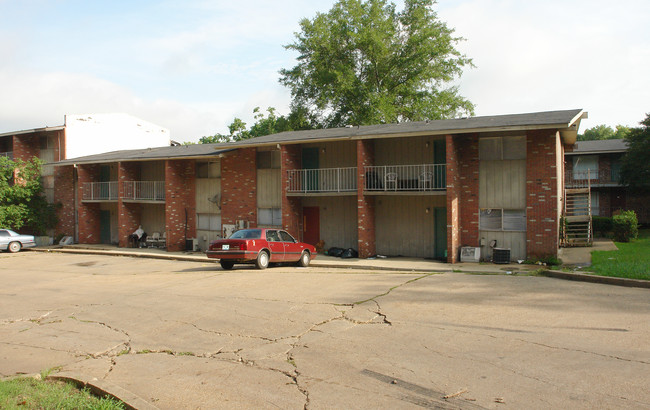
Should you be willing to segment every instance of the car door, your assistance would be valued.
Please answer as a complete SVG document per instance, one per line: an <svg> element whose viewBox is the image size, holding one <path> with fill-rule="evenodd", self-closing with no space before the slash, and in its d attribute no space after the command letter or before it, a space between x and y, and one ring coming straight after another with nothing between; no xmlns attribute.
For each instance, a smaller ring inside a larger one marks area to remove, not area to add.
<svg viewBox="0 0 650 410"><path fill-rule="evenodd" d="M8 244L10 239L10 233L5 230L0 230L0 249L7 249Z"/></svg>
<svg viewBox="0 0 650 410"><path fill-rule="evenodd" d="M298 261L302 252L302 248L300 245L290 234L285 231L279 231L280 238L282 239L284 246L285 261Z"/></svg>
<svg viewBox="0 0 650 410"><path fill-rule="evenodd" d="M270 258L270 262L281 262L285 260L285 254L284 245L280 238L277 230L266 230L266 239L271 252Z"/></svg>

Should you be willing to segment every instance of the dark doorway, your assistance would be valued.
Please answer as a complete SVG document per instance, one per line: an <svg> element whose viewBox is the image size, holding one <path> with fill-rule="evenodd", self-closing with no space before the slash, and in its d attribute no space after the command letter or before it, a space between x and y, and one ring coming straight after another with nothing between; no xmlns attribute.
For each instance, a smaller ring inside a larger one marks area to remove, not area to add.
<svg viewBox="0 0 650 410"><path fill-rule="evenodd" d="M303 207L303 242L310 244L314 246L320 241L320 228L319 211L319 207Z"/></svg>
<svg viewBox="0 0 650 410"><path fill-rule="evenodd" d="M447 215L446 208L434 208L435 240L435 246L434 255L436 259L446 259L447 255Z"/></svg>
<svg viewBox="0 0 650 410"><path fill-rule="evenodd" d="M302 168L304 169L303 184L303 189L306 191L318 191L319 181L318 175L319 161L319 152L318 148L303 148L302 153Z"/></svg>
<svg viewBox="0 0 650 410"><path fill-rule="evenodd" d="M111 231L110 226L111 216L109 210L100 210L100 242L103 244L111 244Z"/></svg>

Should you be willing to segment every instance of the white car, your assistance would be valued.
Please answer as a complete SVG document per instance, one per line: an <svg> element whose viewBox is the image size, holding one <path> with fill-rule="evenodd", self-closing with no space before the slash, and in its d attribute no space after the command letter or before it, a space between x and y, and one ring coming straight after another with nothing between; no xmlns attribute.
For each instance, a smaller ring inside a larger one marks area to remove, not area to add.
<svg viewBox="0 0 650 410"><path fill-rule="evenodd" d="M0 250L7 250L12 253L19 252L23 248L28 248L36 246L34 236L30 235L25 235L19 234L11 230L5 229L0 229Z"/></svg>

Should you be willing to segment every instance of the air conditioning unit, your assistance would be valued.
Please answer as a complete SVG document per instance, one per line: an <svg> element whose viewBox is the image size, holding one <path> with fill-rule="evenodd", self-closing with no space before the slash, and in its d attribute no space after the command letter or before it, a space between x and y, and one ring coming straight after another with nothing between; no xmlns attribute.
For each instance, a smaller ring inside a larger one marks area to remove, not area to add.
<svg viewBox="0 0 650 410"><path fill-rule="evenodd" d="M461 256L460 258L461 262L479 262L480 260L480 247L461 247Z"/></svg>
<svg viewBox="0 0 650 410"><path fill-rule="evenodd" d="M506 264L510 263L510 259L511 249L507 248L494 248L493 251L493 262L496 264Z"/></svg>

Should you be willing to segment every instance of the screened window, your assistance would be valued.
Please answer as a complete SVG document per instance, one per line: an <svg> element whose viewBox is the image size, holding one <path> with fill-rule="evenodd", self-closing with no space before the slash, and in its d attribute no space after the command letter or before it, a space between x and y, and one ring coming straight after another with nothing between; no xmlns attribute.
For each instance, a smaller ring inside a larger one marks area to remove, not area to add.
<svg viewBox="0 0 650 410"><path fill-rule="evenodd" d="M281 216L281 208L258 208L258 224L265 226L281 226L282 221Z"/></svg>
<svg viewBox="0 0 650 410"><path fill-rule="evenodd" d="M502 231L526 231L526 217L525 210L493 209L481 209L479 217L479 229L483 230Z"/></svg>
<svg viewBox="0 0 650 410"><path fill-rule="evenodd" d="M196 163L196 174L197 178L216 178L220 177L220 163L216 161L202 161Z"/></svg>
<svg viewBox="0 0 650 410"><path fill-rule="evenodd" d="M217 231L221 231L221 216L218 214L197 214L197 226L198 230Z"/></svg>
<svg viewBox="0 0 650 410"><path fill-rule="evenodd" d="M274 150L272 151L261 151L257 152L257 169L280 169L280 163L281 165L280 156L280 150Z"/></svg>
<svg viewBox="0 0 650 410"><path fill-rule="evenodd" d="M598 179L598 156L594 155L588 155L584 156L573 156L573 179L575 180Z"/></svg>
<svg viewBox="0 0 650 410"><path fill-rule="evenodd" d="M517 160L526 158L526 136L515 136L513 137L487 137L479 139L479 160Z"/></svg>

